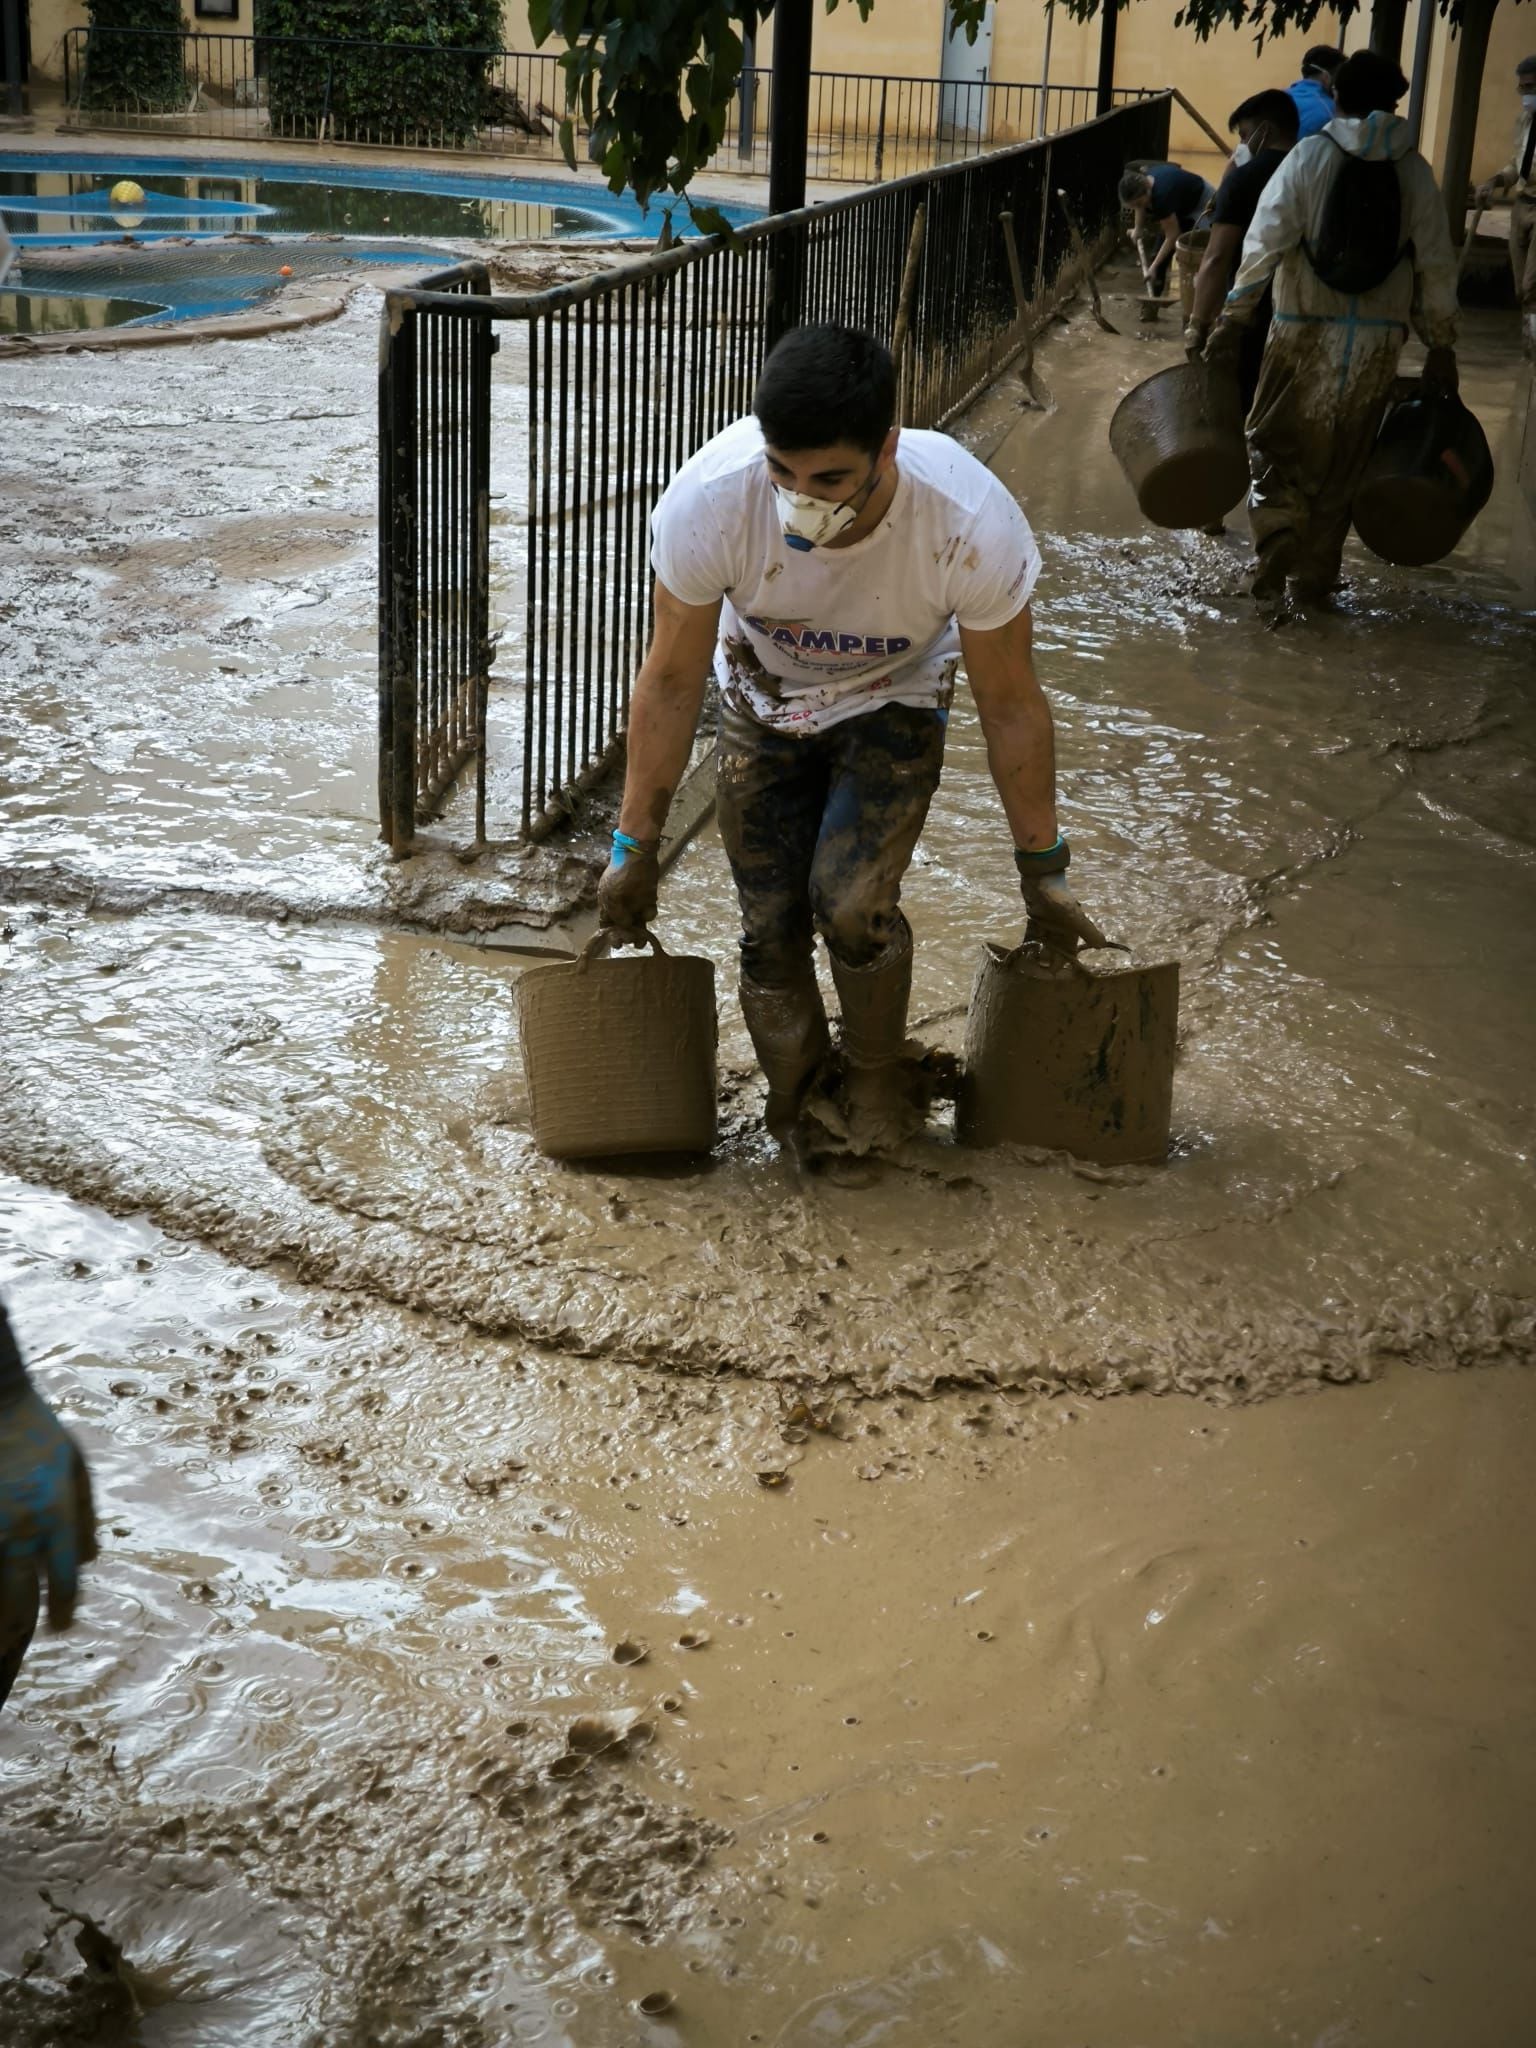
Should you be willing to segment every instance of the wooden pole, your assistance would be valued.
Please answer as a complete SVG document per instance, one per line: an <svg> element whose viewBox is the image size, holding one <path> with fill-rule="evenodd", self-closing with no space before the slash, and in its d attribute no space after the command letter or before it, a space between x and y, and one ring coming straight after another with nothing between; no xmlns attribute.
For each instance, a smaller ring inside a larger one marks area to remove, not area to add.
<svg viewBox="0 0 1536 2048"><path fill-rule="evenodd" d="M918 203L911 227L893 335L892 354L896 375L898 399L898 424L905 424L907 414L905 366L926 226L926 201Z"/></svg>

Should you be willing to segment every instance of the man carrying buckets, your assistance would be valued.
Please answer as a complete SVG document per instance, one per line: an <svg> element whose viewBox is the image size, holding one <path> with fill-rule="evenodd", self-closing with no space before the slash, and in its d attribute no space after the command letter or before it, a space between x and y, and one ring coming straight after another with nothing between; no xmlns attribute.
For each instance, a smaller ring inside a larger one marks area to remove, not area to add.
<svg viewBox="0 0 1536 2048"><path fill-rule="evenodd" d="M787 1139L830 1044L812 953L817 933L824 939L843 1014L841 1110L854 1151L898 1140L911 1125L903 1068L913 937L899 906L901 886L938 781L956 669L963 663L981 721L1034 935L1074 947L1105 942L1065 881L1070 851L1057 826L1052 717L1033 670L1030 596L1041 564L1030 527L1008 491L946 434L895 427L896 381L889 351L864 332L824 324L791 330L766 359L752 413L708 442L677 473L652 518L656 631L634 687L621 818L598 894L601 923L638 936L656 915L658 840L692 744L711 666L719 685L718 818L742 910L740 1004L768 1084L767 1127Z"/></svg>

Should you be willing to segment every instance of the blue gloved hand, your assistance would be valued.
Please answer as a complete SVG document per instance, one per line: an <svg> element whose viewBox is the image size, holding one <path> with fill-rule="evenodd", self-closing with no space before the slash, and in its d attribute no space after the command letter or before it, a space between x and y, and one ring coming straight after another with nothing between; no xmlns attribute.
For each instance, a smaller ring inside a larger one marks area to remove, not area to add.
<svg viewBox="0 0 1536 2048"><path fill-rule="evenodd" d="M19 1654L36 1621L39 1579L45 1584L49 1627L61 1630L73 1619L80 1567L97 1557L96 1525L89 1473L77 1445L41 1397L25 1381L0 1393L0 1658Z"/></svg>
<svg viewBox="0 0 1536 2048"><path fill-rule="evenodd" d="M625 936L620 942L638 943L656 918L659 881L658 841L640 841L619 830L614 831L611 861L599 881L597 894L600 928L612 928Z"/></svg>

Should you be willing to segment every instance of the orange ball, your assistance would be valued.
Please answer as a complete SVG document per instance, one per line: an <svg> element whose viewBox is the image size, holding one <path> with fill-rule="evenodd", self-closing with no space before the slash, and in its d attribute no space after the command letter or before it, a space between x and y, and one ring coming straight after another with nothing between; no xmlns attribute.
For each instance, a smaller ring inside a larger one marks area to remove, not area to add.
<svg viewBox="0 0 1536 2048"><path fill-rule="evenodd" d="M280 267L280 275L283 277L288 277L292 275L292 266L285 264Z"/></svg>

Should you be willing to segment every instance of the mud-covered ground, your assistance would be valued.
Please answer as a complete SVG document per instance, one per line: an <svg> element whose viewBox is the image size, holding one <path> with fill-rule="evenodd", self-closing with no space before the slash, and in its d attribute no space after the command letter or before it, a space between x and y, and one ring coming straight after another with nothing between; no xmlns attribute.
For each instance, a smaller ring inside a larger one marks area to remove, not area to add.
<svg viewBox="0 0 1536 2048"><path fill-rule="evenodd" d="M0 2033L19 2042L774 2044L1509 2044L1528 2022L1536 1684L1531 1100L1536 811L1530 525L1507 484L1453 562L1410 576L1353 553L1341 609L1267 631L1238 596L1243 544L1145 532L1103 442L1112 403L1174 344L1075 321L1039 352L1040 413L999 389L962 430L1020 493L1046 553L1038 622L1080 891L1111 931L1185 973L1174 1157L1165 1169L1110 1172L954 1147L942 1125L899 1166L802 1178L767 1146L731 983L730 891L707 832L670 873L663 929L720 970L724 1135L703 1169L554 1168L532 1149L516 1044L513 957L382 925L447 917L517 879L445 865L405 900L370 843L372 305L323 330L117 369L101 360L11 364L0 405L27 433L25 491L4 512L27 581L8 596L0 997L0 1278L43 1383L93 1456L108 1534L75 1632L38 1648L0 1729L9 1836L0 1883ZM979 941L1017 927L1008 844L970 718L956 713L948 769L908 890L925 1035L955 1045ZM1508 474L1524 396L1492 322L1469 337L1466 385Z"/></svg>

